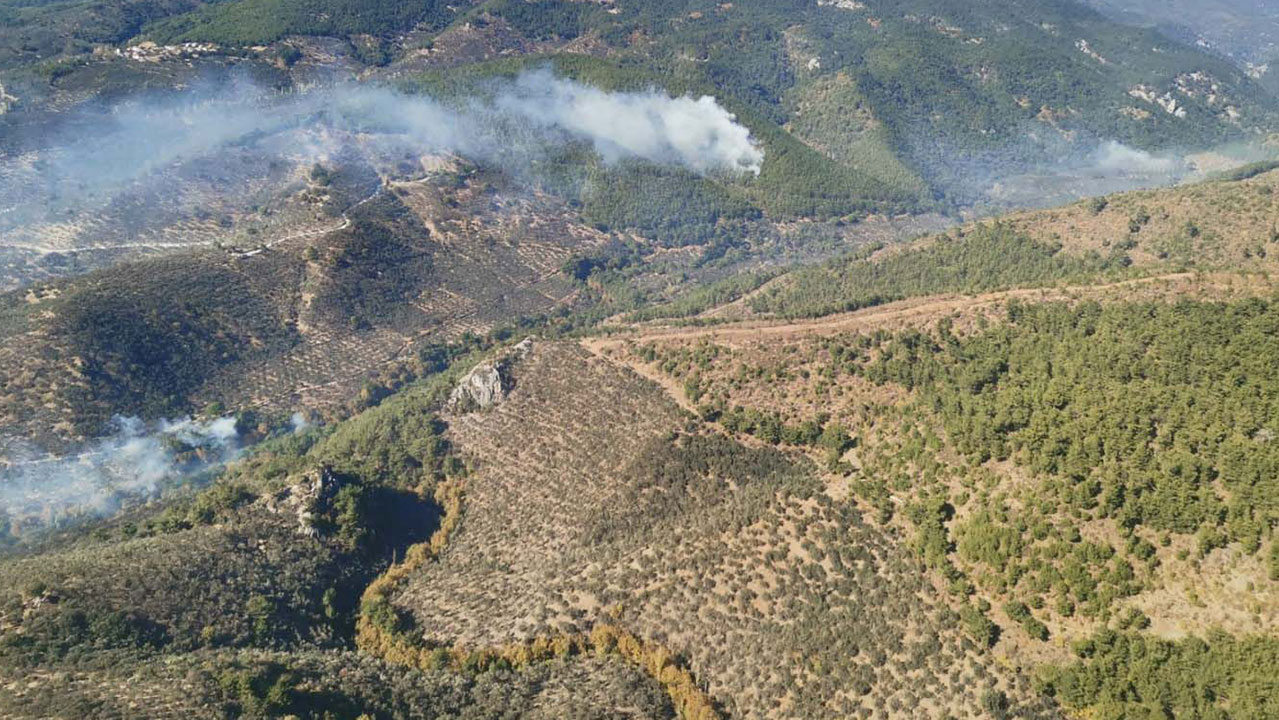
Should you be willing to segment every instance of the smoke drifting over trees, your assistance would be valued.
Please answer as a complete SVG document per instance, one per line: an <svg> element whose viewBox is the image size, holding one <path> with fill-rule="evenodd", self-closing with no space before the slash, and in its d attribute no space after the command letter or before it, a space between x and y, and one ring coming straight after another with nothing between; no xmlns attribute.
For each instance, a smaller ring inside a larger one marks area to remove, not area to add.
<svg viewBox="0 0 1279 720"><path fill-rule="evenodd" d="M108 203L117 197L150 197L138 188L180 192L167 169L184 166L232 191L236 176L220 172L234 148L249 148L262 165L283 160L286 167L306 167L353 150L377 155L454 153L532 180L541 158L570 143L594 150L605 164L633 160L680 167L697 174L731 176L759 172L764 156L745 127L711 97L670 97L659 91L612 93L556 77L550 70L537 70L487 84L478 95L445 99L409 94L385 87L340 85L282 96L242 80L198 86L179 94L149 95L89 112L40 150L0 155L0 176L16 181L0 183L0 222L15 228L40 213L52 218L66 209ZM71 515L111 512L122 497L151 495L166 481L231 460L239 449L233 420L162 422L149 426L137 419L117 418L115 432L72 457L35 459L36 451L9 452L10 466L0 465L0 520L15 528L56 523Z"/></svg>
<svg viewBox="0 0 1279 720"><path fill-rule="evenodd" d="M234 416L207 421L187 419L146 423L137 418L116 417L114 434L97 440L77 453L59 457L36 457L19 455L6 466L0 464L0 529L9 528L16 531L53 525L74 517L107 513L116 509L123 500L149 496L160 490L165 482L220 465L235 458L241 449Z"/></svg>
<svg viewBox="0 0 1279 720"><path fill-rule="evenodd" d="M341 85L281 97L244 81L194 88L180 94L135 99L91 113L60 141L35 153L0 155L0 173L13 180L0 190L0 215L11 213L8 222L21 221L28 210L92 197L100 202L175 163L204 160L215 166L219 150L248 143L268 155L302 163L328 157L354 142L386 150L458 154L520 173L549 148L571 142L588 142L607 163L632 159L679 166L697 173L758 174L764 157L747 129L711 97L670 97L658 91L610 93L557 77L549 70L536 70L509 81L494 81L484 97L443 100L382 87Z"/></svg>
<svg viewBox="0 0 1279 720"><path fill-rule="evenodd" d="M643 93L609 93L578 83L555 78L547 70L522 75L509 91L499 96L495 104L500 110L530 121L548 130L562 129L571 135L590 139L599 153L608 161L636 157L656 162L680 165L701 174L723 171L734 173L749 172L759 175L764 155L751 139L749 130L736 122L736 118L709 96L669 98L655 91Z"/></svg>

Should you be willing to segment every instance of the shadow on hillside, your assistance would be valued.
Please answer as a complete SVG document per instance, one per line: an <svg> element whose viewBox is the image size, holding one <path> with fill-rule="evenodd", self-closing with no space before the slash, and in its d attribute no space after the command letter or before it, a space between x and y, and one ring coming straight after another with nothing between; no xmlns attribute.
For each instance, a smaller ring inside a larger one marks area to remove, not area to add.
<svg viewBox="0 0 1279 720"><path fill-rule="evenodd" d="M441 509L436 503L412 492L386 487L377 486L368 488L368 517L373 535L367 549L381 567L394 560L402 558L411 545L428 540L439 526L442 514Z"/></svg>
<svg viewBox="0 0 1279 720"><path fill-rule="evenodd" d="M332 597L327 603L331 610L329 620L339 644L354 647L355 621L364 591L375 579L395 562L403 559L410 546L428 540L440 525L442 509L433 501L410 491L371 484L364 489L360 522L366 534L359 544L359 549L334 556L333 562L348 564L347 572L338 573L344 580L332 586Z"/></svg>

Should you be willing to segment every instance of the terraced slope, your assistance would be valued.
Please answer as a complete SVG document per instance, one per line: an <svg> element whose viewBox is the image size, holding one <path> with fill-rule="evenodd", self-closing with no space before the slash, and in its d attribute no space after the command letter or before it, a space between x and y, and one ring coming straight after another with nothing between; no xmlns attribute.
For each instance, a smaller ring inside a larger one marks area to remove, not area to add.
<svg viewBox="0 0 1279 720"><path fill-rule="evenodd" d="M434 176L388 180L387 188L332 185L325 192L358 199L337 204L346 211L318 231L299 231L267 237L262 249L206 249L123 265L81 277L54 281L6 295L3 330L8 339L0 356L0 373L6 388L3 411L12 429L28 426L28 437L53 438L99 433L113 413L174 417L216 402L226 406L284 413L300 406L330 409L354 396L364 382L415 362L419 348L491 331L521 318L543 315L573 304L581 288L560 270L569 260L606 242L608 235L587 226L554 197L496 194L485 180Z"/></svg>
<svg viewBox="0 0 1279 720"><path fill-rule="evenodd" d="M419 387L328 431L276 437L203 491L194 494L173 490L168 498L117 517L43 537L25 536L26 546L5 546L0 562L0 716L29 718L329 717L454 718L675 718L671 700L656 679L616 656L555 657L517 667L404 669L352 650L356 609L366 586L411 544L426 539L440 520L430 490L445 473L460 472L460 463L449 463L428 389Z"/></svg>
<svg viewBox="0 0 1279 720"><path fill-rule="evenodd" d="M476 468L466 481L461 524L438 559L409 575L393 598L431 645L498 646L559 633L587 632L598 623L612 623L688 658L688 667L732 717L875 716L919 709L976 717L983 693L999 687L1031 716L1039 711L1024 678L993 663L956 629L949 610L888 533L864 524L854 506L827 487L809 461L741 442L684 416L659 387L569 344L540 343L516 368L512 395L496 408L450 418L450 438Z"/></svg>

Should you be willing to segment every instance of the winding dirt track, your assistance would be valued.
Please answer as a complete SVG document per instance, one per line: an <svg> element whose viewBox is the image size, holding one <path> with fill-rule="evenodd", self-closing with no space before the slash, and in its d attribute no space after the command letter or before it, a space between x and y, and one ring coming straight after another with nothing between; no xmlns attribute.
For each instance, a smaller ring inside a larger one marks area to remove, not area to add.
<svg viewBox="0 0 1279 720"><path fill-rule="evenodd" d="M697 327L660 325L636 325L611 335L586 338L580 341L586 350L605 361L625 367L657 384L685 410L696 412L683 387L674 379L629 353L618 351L631 344L653 341L694 341L703 339L722 344L756 343L808 335L824 335L881 330L893 331L927 325L943 318L961 315L993 314L1004 304L1014 299L1038 302L1143 297L1142 291L1154 297L1161 291L1172 297L1193 297L1211 290L1239 292L1239 275L1178 272L1094 285L1018 289L971 295L948 294L914 298L856 311L806 320L745 320L726 324ZM1245 292L1274 291L1276 281L1255 278L1243 287Z"/></svg>
<svg viewBox="0 0 1279 720"><path fill-rule="evenodd" d="M1077 298L1098 299L1112 292L1152 285L1214 279L1189 272L1179 272L1095 285L1018 289L971 295L947 294L908 299L856 311L806 320L746 320L718 325L696 327L680 326L633 326L628 330L606 336L583 339L583 346L595 354L629 343L656 340L693 340L705 338L718 341L751 340L807 334L830 334L859 330L891 329L918 326L955 314L995 307L1014 299L1040 301L1064 300Z"/></svg>

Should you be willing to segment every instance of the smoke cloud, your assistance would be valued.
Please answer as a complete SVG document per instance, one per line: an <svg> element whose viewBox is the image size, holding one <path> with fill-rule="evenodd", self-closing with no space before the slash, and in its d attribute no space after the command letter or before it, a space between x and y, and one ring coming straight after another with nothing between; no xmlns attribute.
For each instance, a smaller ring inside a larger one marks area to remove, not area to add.
<svg viewBox="0 0 1279 720"><path fill-rule="evenodd" d="M1093 154L1094 164L1090 167L1094 172L1105 175L1151 175L1170 176L1185 169L1184 162L1178 158L1167 156L1160 156L1136 149L1112 140L1101 144Z"/></svg>
<svg viewBox="0 0 1279 720"><path fill-rule="evenodd" d="M290 418L290 425L292 432L296 434L305 432L312 426L306 415L299 411L292 414Z"/></svg>
<svg viewBox="0 0 1279 720"><path fill-rule="evenodd" d="M1003 209L1010 208L1050 207L1075 201L1087 197L1144 188L1171 185L1190 177L1191 169L1183 156L1171 153L1155 154L1134 148L1112 139L1074 147L1060 148L1055 159L1023 172L987 173L983 176L980 168L972 170L972 176L986 186L985 200L993 202L995 208Z"/></svg>
<svg viewBox="0 0 1279 720"><path fill-rule="evenodd" d="M98 124L93 133L84 133L60 146L40 168L48 180L60 183L67 192L73 187L112 187L130 183L175 162L209 156L225 146L256 135L271 135L297 126L312 102L308 99L295 100L287 112L271 112L267 94L249 82L234 82L215 91L197 89L185 94L130 99L105 109L96 118Z"/></svg>
<svg viewBox="0 0 1279 720"><path fill-rule="evenodd" d="M262 166L274 157L296 163L327 159L354 146L374 150L456 154L518 172L527 171L546 150L570 142L588 143L608 163L634 159L681 167L700 174L758 174L764 157L747 128L712 97L669 97L660 91L609 92L557 77L548 69L525 72L512 80L492 81L481 97L445 101L379 86L347 84L288 94L264 90L246 81L235 81L159 95L154 94L94 110L87 110L58 137L56 132L35 152L0 148L0 222L10 226L31 220L25 213L64 208L88 197L103 203L127 188L133 194L158 170L186 162L201 161L197 172L203 179L225 174L229 193L235 191L237 169L227 171L224 151L252 147L252 158Z"/></svg>
<svg viewBox="0 0 1279 720"><path fill-rule="evenodd" d="M571 134L590 139L601 156L611 161L633 156L655 162L681 165L702 174L719 171L760 173L764 153L752 141L748 129L736 122L736 118L709 96L670 98L654 91L643 93L609 93L577 83L555 78L547 71L522 75L509 91L499 96L496 105L500 109L548 128L562 128Z"/></svg>
<svg viewBox="0 0 1279 720"><path fill-rule="evenodd" d="M242 449L233 416L207 421L187 419L146 423L138 418L115 417L114 432L74 454L56 457L24 457L21 452L0 467L0 517L16 532L55 526L72 519L114 512L124 501L151 498L168 483L223 464L237 457Z"/></svg>
<svg viewBox="0 0 1279 720"><path fill-rule="evenodd" d="M148 93L120 103L74 111L36 139L0 138L0 246L42 252L66 249L60 245L47 245L41 228L76 222L79 212L116 203L115 214L140 220L153 213L242 206L256 202L253 188L273 189L295 169L357 153L373 159L453 153L533 180L539 161L571 143L595 150L605 164L634 160L681 167L695 173L735 176L759 172L764 156L745 127L711 97L670 97L660 91L608 92L557 77L547 68L486 84L473 97L440 99L379 86L344 84L295 93L277 93L236 78L197 85L180 93ZM124 498L152 495L169 482L227 461L240 452L233 419L146 423L134 418L116 418L114 432L74 456L49 458L27 449L0 460L0 522L17 528L54 525L75 516L112 512ZM299 431L307 426L301 415L293 423ZM126 233L118 243L135 242Z"/></svg>

